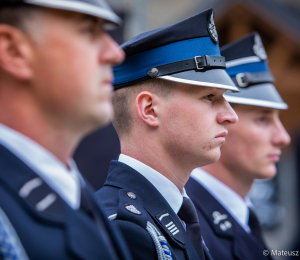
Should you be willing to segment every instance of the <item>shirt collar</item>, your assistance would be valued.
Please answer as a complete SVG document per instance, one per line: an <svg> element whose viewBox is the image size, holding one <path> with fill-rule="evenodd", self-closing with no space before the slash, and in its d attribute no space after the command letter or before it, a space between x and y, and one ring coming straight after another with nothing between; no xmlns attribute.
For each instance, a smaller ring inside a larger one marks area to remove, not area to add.
<svg viewBox="0 0 300 260"><path fill-rule="evenodd" d="M141 162L129 156L122 154L120 154L118 161L123 163L129 166L144 176L161 194L165 199L176 214L178 213L183 202L183 197L188 197L186 193L185 189L183 189L183 194L181 194L178 188L167 178L152 168Z"/></svg>
<svg viewBox="0 0 300 260"><path fill-rule="evenodd" d="M200 168L196 168L191 172L191 177L207 189L218 201L235 219L244 229L247 233L252 232L248 224L249 215L249 211L248 207L252 207L252 204L247 196L245 200L234 191L222 182L202 169Z"/></svg>
<svg viewBox="0 0 300 260"><path fill-rule="evenodd" d="M74 161L70 157L69 161L69 170L62 162L46 149L28 137L0 123L0 143L12 152L36 173L40 177L55 191L74 209L78 209L80 204L80 183L79 178L80 174Z"/></svg>

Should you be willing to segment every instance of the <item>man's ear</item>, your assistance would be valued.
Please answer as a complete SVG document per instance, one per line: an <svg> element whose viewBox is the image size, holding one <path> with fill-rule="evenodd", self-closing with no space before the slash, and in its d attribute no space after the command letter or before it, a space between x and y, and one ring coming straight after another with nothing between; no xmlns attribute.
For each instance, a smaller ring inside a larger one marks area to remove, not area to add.
<svg viewBox="0 0 300 260"><path fill-rule="evenodd" d="M157 96L152 93L147 91L142 91L144 92L139 93L136 99L135 105L140 119L148 125L153 127L157 127L159 124L159 122L157 114L158 110L157 101Z"/></svg>
<svg viewBox="0 0 300 260"><path fill-rule="evenodd" d="M11 26L3 24L0 24L0 66L2 70L16 78L22 80L26 80L31 79L33 75L32 70L30 65L32 58L32 45L28 37L21 31Z"/></svg>

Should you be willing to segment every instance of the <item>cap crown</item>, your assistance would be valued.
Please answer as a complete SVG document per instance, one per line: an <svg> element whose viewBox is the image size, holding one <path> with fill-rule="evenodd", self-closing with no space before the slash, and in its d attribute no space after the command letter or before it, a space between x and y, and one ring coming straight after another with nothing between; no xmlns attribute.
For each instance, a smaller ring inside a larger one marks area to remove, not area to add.
<svg viewBox="0 0 300 260"><path fill-rule="evenodd" d="M227 69L226 70L229 75L235 83L240 89L241 93L237 94L229 93L225 93L224 96L227 101L233 103L245 104L282 109L286 109L287 105L283 101L273 84L274 80L273 76L270 71L267 60L267 55L260 37L258 33L254 32L244 37L226 45L221 48L221 54L225 57Z"/></svg>
<svg viewBox="0 0 300 260"><path fill-rule="evenodd" d="M0 4L11 4L9 5L24 3L52 8L66 10L73 11L90 15L102 18L108 22L115 24L119 24L121 21L119 17L115 14L105 0L0 0Z"/></svg>
<svg viewBox="0 0 300 260"><path fill-rule="evenodd" d="M151 78L147 74L150 69L164 65L191 59L195 59L196 56L220 56L220 52L218 44L218 37L213 18L213 10L209 9L205 11L182 21L166 27L161 28L141 34L135 37L121 45L126 54L126 59L122 64L114 68L115 80L114 84L116 89L122 87Z"/></svg>

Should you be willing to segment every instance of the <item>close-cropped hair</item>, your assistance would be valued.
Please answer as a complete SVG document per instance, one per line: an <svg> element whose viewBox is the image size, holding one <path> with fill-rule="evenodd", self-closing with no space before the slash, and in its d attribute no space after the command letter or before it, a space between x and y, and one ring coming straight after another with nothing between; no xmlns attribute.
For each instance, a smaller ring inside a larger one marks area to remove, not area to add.
<svg viewBox="0 0 300 260"><path fill-rule="evenodd" d="M1 5L0 6L0 24L6 24L14 27L26 33L30 33L29 22L35 14L36 15L41 9L42 8L33 5L22 3L17 3L19 4Z"/></svg>
<svg viewBox="0 0 300 260"><path fill-rule="evenodd" d="M170 81L159 79L150 79L116 90L113 95L112 101L114 112L113 124L120 138L125 135L129 134L132 129L134 123L131 108L135 101L136 96L143 91L148 91L156 95L166 99L171 97L172 93L174 93L175 83Z"/></svg>

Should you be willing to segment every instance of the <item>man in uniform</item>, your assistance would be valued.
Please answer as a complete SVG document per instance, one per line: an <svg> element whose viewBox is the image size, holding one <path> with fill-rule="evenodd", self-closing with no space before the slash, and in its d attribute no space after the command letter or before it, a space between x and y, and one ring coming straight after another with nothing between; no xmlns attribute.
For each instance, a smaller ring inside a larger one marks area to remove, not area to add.
<svg viewBox="0 0 300 260"><path fill-rule="evenodd" d="M130 259L129 252L126 248L119 232L107 220L95 199L92 190L79 173L71 157L76 145L83 135L96 128L108 123L113 111L110 98L112 90L112 66L121 62L124 57L123 51L119 49L117 45L103 30L105 24L117 24L121 21L104 1L88 0L73 1L59 0L46 1L42 0L6 1L0 0L0 7L0 228L0 259L22 259L41 260L52 259Z"/></svg>
<svg viewBox="0 0 300 260"><path fill-rule="evenodd" d="M227 125L237 122L237 116L222 95L226 90L237 91L225 70L225 62L219 51L218 38L213 19L213 10L209 9L188 19L173 25L138 35L121 46L127 55L124 63L115 68L115 89L113 100L115 115L113 122L120 138L122 152L118 161L112 161L104 187L96 194L109 214L109 218L118 224L128 244L134 259L211 259L208 251L202 241L200 228L194 206L185 193L184 186L195 166L202 166L219 160L221 146L225 139Z"/></svg>
<svg viewBox="0 0 300 260"><path fill-rule="evenodd" d="M198 213L199 221L201 225L203 237L212 255L215 260L222 259L260 260L272 258L268 254L262 236L260 226L255 213L247 195L255 179L263 179L275 177L276 171L275 163L279 160L282 148L290 142L290 138L279 118L279 109L286 109L287 105L282 100L273 84L273 78L268 68L267 61L267 56L260 37L256 32L223 47L220 52L226 58L227 71L241 91L238 96L232 93L223 94L227 101L231 103L239 117L239 122L235 125L228 128L229 133L226 142L221 149L221 157L219 161L211 165L196 169L192 172L191 177L186 186L187 193L193 201Z"/></svg>

